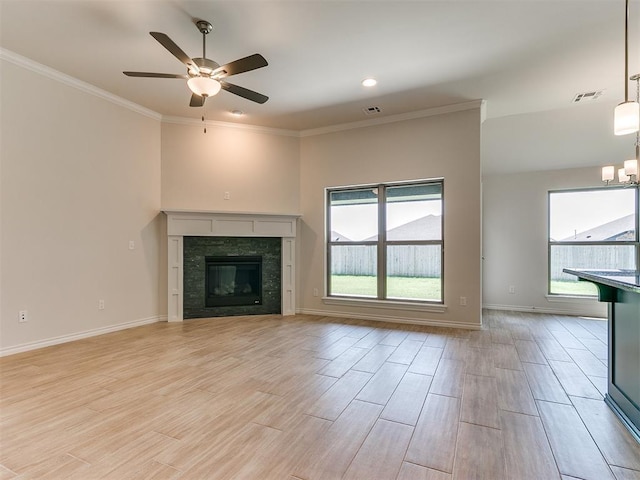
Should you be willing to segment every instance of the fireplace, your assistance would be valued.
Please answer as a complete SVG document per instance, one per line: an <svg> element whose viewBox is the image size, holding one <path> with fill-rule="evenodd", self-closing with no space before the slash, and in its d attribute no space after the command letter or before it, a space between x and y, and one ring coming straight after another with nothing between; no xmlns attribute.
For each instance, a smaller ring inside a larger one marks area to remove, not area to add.
<svg viewBox="0 0 640 480"><path fill-rule="evenodd" d="M281 286L282 270L281 240L277 238L261 237L220 237L186 236L183 239L183 315L185 319L224 316L235 316L277 314L282 312Z"/></svg>
<svg viewBox="0 0 640 480"><path fill-rule="evenodd" d="M171 322L180 322L184 319L236 315L258 315L273 314L292 315L296 314L295 301L295 250L297 214L281 214L172 210L163 210L167 217L167 280L168 294L167 319ZM236 257L241 256L262 257L260 303L251 303L247 305L235 305L207 306L205 281L206 257Z"/></svg>
<svg viewBox="0 0 640 480"><path fill-rule="evenodd" d="M205 261L205 307L262 305L262 256L206 256Z"/></svg>

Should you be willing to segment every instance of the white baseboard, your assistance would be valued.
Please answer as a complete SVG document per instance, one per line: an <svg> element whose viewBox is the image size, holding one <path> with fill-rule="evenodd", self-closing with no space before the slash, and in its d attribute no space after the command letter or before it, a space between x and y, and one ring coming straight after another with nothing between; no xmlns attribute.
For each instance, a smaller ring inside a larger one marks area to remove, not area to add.
<svg viewBox="0 0 640 480"><path fill-rule="evenodd" d="M565 308L560 308L555 306L551 308L543 308L532 306L506 305L494 304L483 304L483 309L507 311L513 311L531 313L541 313L555 315L586 316L597 318L601 318L601 315L594 314L593 310L587 309L582 309L573 307Z"/></svg>
<svg viewBox="0 0 640 480"><path fill-rule="evenodd" d="M399 316L391 316L371 314L358 314L350 312L342 312L307 309L298 309L296 313L304 314L325 316L330 317L349 318L353 319L377 321L404 324L408 324L430 326L435 326L476 330L480 329L481 325L477 325L460 322L455 322L430 319L422 319L418 320L414 318L407 318Z"/></svg>
<svg viewBox="0 0 640 480"><path fill-rule="evenodd" d="M51 338L4 348L0 348L0 357L11 355L24 352L60 344L104 334L135 327L168 320L166 315L160 315L118 324L60 336Z"/></svg>

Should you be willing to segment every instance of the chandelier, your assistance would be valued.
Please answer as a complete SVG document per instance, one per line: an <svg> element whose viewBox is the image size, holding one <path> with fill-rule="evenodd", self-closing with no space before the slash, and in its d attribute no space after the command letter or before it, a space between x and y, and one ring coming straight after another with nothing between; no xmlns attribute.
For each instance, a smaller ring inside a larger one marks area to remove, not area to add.
<svg viewBox="0 0 640 480"><path fill-rule="evenodd" d="M625 185L638 185L638 166L640 158L640 131L636 130L635 149L635 158L624 161L624 166L617 169L618 183ZM615 179L616 173L616 168L611 165L602 167L602 181L608 185ZM629 79L636 82L636 95L637 103L640 103L640 74L637 74L630 77Z"/></svg>
<svg viewBox="0 0 640 480"><path fill-rule="evenodd" d="M638 132L640 128L640 99L633 101L629 99L628 90L628 68L629 64L628 59L628 34L629 12L629 0L625 0L625 51L624 60L625 64L624 83L625 101L619 104L614 111L614 135L624 135Z"/></svg>

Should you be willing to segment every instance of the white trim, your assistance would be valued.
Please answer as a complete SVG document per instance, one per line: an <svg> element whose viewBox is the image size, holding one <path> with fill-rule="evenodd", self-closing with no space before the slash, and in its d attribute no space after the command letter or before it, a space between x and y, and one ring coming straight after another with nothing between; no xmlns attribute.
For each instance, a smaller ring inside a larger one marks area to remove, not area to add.
<svg viewBox="0 0 640 480"><path fill-rule="evenodd" d="M443 304L430 304L392 300L364 299L357 298L327 297L322 297L323 303L329 305L340 305L370 308L382 308L396 310L430 312L443 313L447 310L447 306Z"/></svg>
<svg viewBox="0 0 640 480"><path fill-rule="evenodd" d="M53 80L103 99L115 104L156 120L160 121L163 117L158 113L85 82L41 64L4 48L0 48L0 59L4 60Z"/></svg>
<svg viewBox="0 0 640 480"><path fill-rule="evenodd" d="M595 315L592 309L582 309L570 308L566 309L560 308L543 308L532 306L504 305L496 304L483 304L482 308L486 309L506 311L514 311L532 313L559 314L557 315L589 316L599 318L606 318Z"/></svg>
<svg viewBox="0 0 640 480"><path fill-rule="evenodd" d="M296 238L281 237L281 314L284 316L295 315L295 303L296 281L295 272Z"/></svg>
<svg viewBox="0 0 640 480"><path fill-rule="evenodd" d="M203 127L203 125L208 127L211 126L228 128L232 128L259 133L264 133L274 135L287 136L299 138L300 134L298 131L253 125L210 120L206 120L203 123L200 119L172 116L162 116L162 122L166 123L182 125Z"/></svg>
<svg viewBox="0 0 640 480"><path fill-rule="evenodd" d="M60 344L101 335L108 333L159 322L167 321L167 317L163 315L155 316L114 325L98 328L76 333L69 334L10 347L0 349L0 357L6 356Z"/></svg>
<svg viewBox="0 0 640 480"><path fill-rule="evenodd" d="M167 322L178 322L183 320L183 261L184 243L182 235L167 235L167 266L168 270L167 277L167 285L168 289L167 294Z"/></svg>
<svg viewBox="0 0 640 480"><path fill-rule="evenodd" d="M422 110L378 118L346 123L299 131L269 127L210 120L204 122L206 126L213 126L238 129L276 135L295 137L306 137L347 130L391 123L480 108L481 112L481 123L486 117L486 102L482 100L471 101L431 108ZM193 118L166 116L104 90L100 88L37 62L4 48L0 47L0 60L4 60L54 80L156 120L166 123L194 126L202 126L202 122Z"/></svg>
<svg viewBox="0 0 640 480"><path fill-rule="evenodd" d="M285 213L263 212L235 211L205 210L181 209L168 209L162 208L161 211L168 215L169 214L177 214L198 215L202 214L207 215L236 216L238 215L245 216L275 217L292 217L298 218L302 216L302 214L296 213Z"/></svg>
<svg viewBox="0 0 640 480"><path fill-rule="evenodd" d="M295 272L296 234L298 214L272 214L208 211L193 211L173 209L163 211L167 216L167 275L168 298L167 309L169 322L182 322L184 318L183 312L184 298L183 271L184 267L184 236L241 237L273 237L282 239L281 248L282 261L281 284L281 307L283 315L294 315L296 310L295 304L296 294Z"/></svg>
<svg viewBox="0 0 640 480"><path fill-rule="evenodd" d="M481 123L486 119L486 103L483 99L437 107L378 118L346 123L299 131L260 126L208 120L203 123L207 126L215 126L240 129L262 133L295 137L304 137L313 136L353 129L386 124L469 110L480 108L481 114ZM203 122L197 119L173 116L163 116L162 121L168 123L192 126L202 126Z"/></svg>
<svg viewBox="0 0 640 480"><path fill-rule="evenodd" d="M200 236L253 237L295 237L297 220L300 216L296 214L289 215L261 214L226 212L195 212L168 210L162 210L167 216L167 235Z"/></svg>
<svg viewBox="0 0 640 480"><path fill-rule="evenodd" d="M411 112L372 119L334 125L313 129L303 130L299 132L300 137L304 137L313 136L353 129L379 125L445 114L475 109L482 108L485 103L484 99L471 101L437 107Z"/></svg>
<svg viewBox="0 0 640 480"><path fill-rule="evenodd" d="M460 322L449 321L430 319L427 318L423 319L408 318L399 316L392 316L372 314L361 314L350 312L344 312L320 310L308 309L298 309L297 312L301 314L316 315L328 317L334 317L376 321L393 323L432 326L476 330L482 329L480 324L471 324Z"/></svg>
<svg viewBox="0 0 640 480"><path fill-rule="evenodd" d="M550 295L548 294L544 296L548 302L553 303L568 303L572 304L591 303L598 303L598 299L597 296L590 297L584 296L560 295Z"/></svg>

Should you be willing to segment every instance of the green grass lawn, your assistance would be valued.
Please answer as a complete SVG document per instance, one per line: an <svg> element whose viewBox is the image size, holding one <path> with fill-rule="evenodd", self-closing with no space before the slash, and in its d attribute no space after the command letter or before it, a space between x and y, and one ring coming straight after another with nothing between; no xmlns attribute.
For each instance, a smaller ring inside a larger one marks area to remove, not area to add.
<svg viewBox="0 0 640 480"><path fill-rule="evenodd" d="M593 284L589 282L579 281L551 281L551 294L570 295L598 295L597 287Z"/></svg>
<svg viewBox="0 0 640 480"><path fill-rule="evenodd" d="M439 278L406 277L389 277L387 287L387 297L392 298L427 300L441 300L441 284ZM377 293L377 280L375 276L333 275L331 279L331 294L336 295L363 296L375 297ZM563 295L597 295L597 289L593 283L579 281L551 281L551 293Z"/></svg>
<svg viewBox="0 0 640 480"><path fill-rule="evenodd" d="M441 282L439 278L407 277L389 277L387 284L387 297L392 298L426 300L441 300ZM363 296L370 296L375 297L377 294L377 277L371 276L333 275L331 278L331 294L338 295Z"/></svg>

